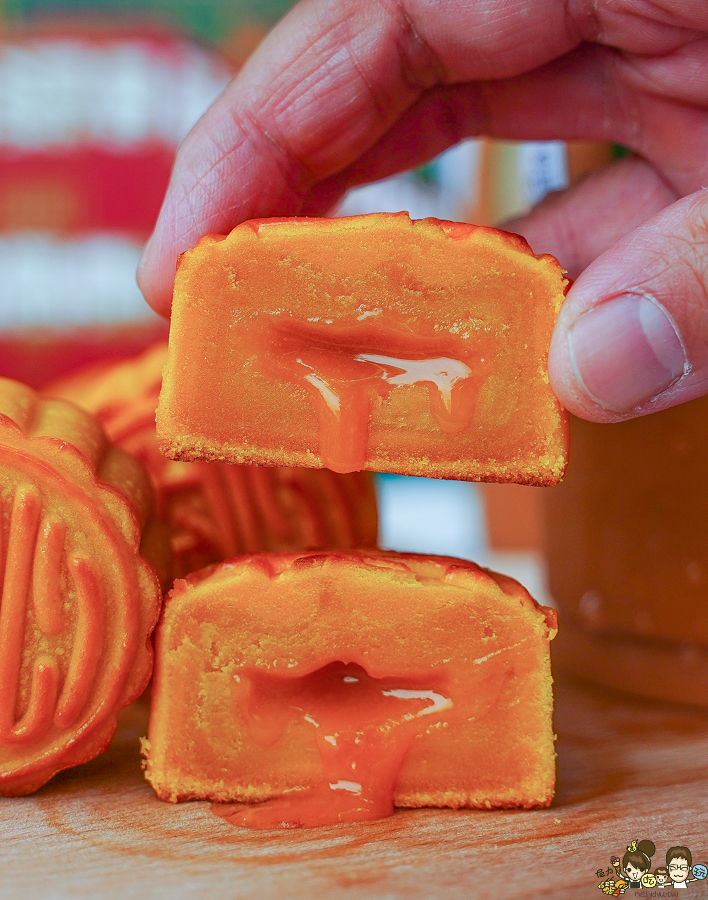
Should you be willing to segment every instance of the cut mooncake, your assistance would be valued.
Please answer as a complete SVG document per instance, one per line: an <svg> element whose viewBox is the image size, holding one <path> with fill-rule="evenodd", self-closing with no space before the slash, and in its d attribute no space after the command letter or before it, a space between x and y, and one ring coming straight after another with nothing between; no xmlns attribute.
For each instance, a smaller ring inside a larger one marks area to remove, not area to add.
<svg viewBox="0 0 708 900"><path fill-rule="evenodd" d="M242 223L227 236L209 235L180 257L175 282L168 361L158 412L158 438L161 450L176 460L207 459L256 464L326 467L339 472L367 470L446 478L550 485L560 480L568 457L566 417L550 388L546 358L554 323L569 283L555 258L534 255L522 237L483 227L430 219L411 221L407 214L376 214L346 218L263 219Z"/></svg>
<svg viewBox="0 0 708 900"><path fill-rule="evenodd" d="M189 463L169 460L159 453L155 431L155 414L167 352L167 343L162 341L135 358L95 366L46 387L46 395L64 397L95 414L112 440L140 459L153 479L158 515L168 530L173 550L173 574L178 577L231 556L262 550L288 550L322 548L346 548L375 546L377 538L377 509L372 476L368 473L337 474L327 470L235 465L205 462Z"/></svg>
<svg viewBox="0 0 708 900"><path fill-rule="evenodd" d="M38 788L60 770L90 760L106 748L115 730L118 710L141 694L151 675L153 658L150 637L159 613L161 592L156 573L141 553L153 555L160 540L149 524L153 496L146 472L129 454L110 444L95 418L67 401L42 399L30 388L18 382L0 378L0 575L3 581L0 608L0 795L23 795Z"/></svg>
<svg viewBox="0 0 708 900"><path fill-rule="evenodd" d="M290 827L377 818L391 813L394 807L534 808L550 804L555 778L549 643L557 631L554 611L536 604L523 587L511 579L451 558L369 551L357 553L261 554L229 561L177 582L168 599L156 635L156 662L147 748L147 777L160 798L172 802L195 799L251 805L217 807L232 822L258 828Z"/></svg>

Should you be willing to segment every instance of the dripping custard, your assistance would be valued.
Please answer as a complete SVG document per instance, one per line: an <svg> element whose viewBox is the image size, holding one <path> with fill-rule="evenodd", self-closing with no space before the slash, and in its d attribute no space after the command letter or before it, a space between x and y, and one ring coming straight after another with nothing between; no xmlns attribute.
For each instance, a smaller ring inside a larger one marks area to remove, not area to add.
<svg viewBox="0 0 708 900"><path fill-rule="evenodd" d="M480 391L492 369L493 354L489 345L483 350L472 342L447 334L443 336L418 334L386 321L386 317L379 317L354 325L302 321L297 319L276 317L266 327L250 329L253 343L258 347L256 369L264 377L304 387L317 415L320 454L323 464L334 471L343 473L362 470L366 462L372 404L387 397L395 388L421 386L428 390L429 416L439 431L452 435L459 434L471 425Z"/></svg>

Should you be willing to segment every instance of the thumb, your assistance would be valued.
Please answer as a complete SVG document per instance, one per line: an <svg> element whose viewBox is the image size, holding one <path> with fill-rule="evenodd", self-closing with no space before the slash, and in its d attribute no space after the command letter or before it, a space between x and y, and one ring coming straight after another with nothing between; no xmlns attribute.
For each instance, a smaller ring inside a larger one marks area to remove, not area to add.
<svg viewBox="0 0 708 900"><path fill-rule="evenodd" d="M708 190L704 189L667 207L607 250L582 273L569 292L558 319L551 344L549 360L550 381L559 400L575 415L596 422L617 422L670 407L708 393Z"/></svg>

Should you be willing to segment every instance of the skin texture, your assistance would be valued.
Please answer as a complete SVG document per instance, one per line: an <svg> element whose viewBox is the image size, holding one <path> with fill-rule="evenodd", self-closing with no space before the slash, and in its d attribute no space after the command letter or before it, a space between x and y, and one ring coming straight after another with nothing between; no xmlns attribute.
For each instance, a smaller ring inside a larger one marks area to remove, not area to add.
<svg viewBox="0 0 708 900"><path fill-rule="evenodd" d="M592 139L623 143L637 155L608 166L562 194L552 196L529 216L508 226L527 238L537 253L552 252L577 279L558 320L549 361L552 385L561 402L578 415L596 421L619 421L692 399L708 391L708 151L708 5L702 0L360 0L302 0L275 28L182 144L158 224L141 263L138 281L152 307L168 315L176 256L208 232L224 232L253 217L324 214L353 185L376 180L419 164L463 138L481 134L510 139Z"/></svg>

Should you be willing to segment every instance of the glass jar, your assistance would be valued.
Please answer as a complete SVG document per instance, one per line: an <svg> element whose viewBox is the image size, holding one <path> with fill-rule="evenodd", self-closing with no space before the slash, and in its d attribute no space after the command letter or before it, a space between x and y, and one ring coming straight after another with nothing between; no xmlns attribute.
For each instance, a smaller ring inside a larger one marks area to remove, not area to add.
<svg viewBox="0 0 708 900"><path fill-rule="evenodd" d="M559 609L559 638L554 642L555 666L600 684L654 697L708 706L708 402L707 398L624 423L604 426L572 418L570 463L564 483L543 492L550 591Z"/></svg>

